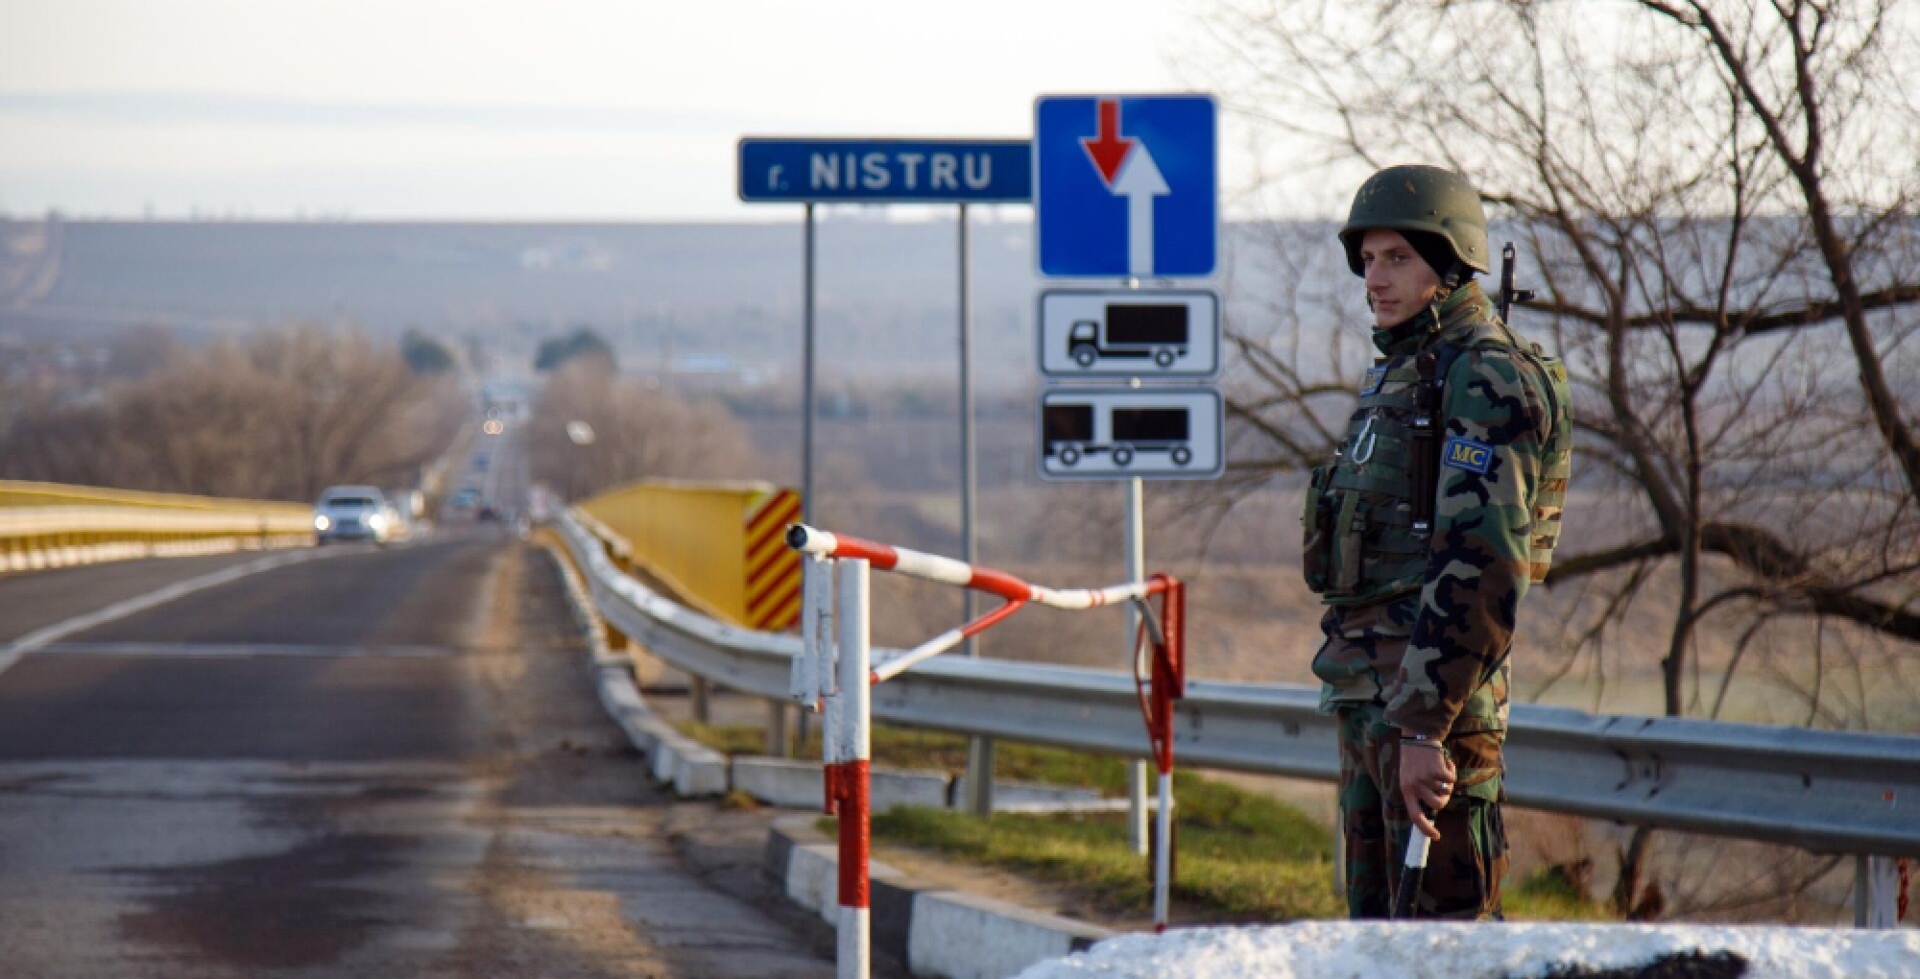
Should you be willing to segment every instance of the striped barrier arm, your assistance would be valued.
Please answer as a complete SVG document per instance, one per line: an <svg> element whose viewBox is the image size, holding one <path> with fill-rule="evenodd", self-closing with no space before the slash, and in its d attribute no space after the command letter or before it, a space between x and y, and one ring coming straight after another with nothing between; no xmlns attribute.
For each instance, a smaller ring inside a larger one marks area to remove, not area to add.
<svg viewBox="0 0 1920 979"><path fill-rule="evenodd" d="M839 813L840 866L839 979L866 979L869 973L869 764L872 688L1001 621L1030 602L1066 610L1087 610L1126 601L1137 602L1143 615L1134 660L1135 693L1159 772L1158 846L1152 877L1155 930L1164 930L1169 919L1172 848L1173 702L1184 696L1184 585L1170 576L1158 573L1147 580L1097 589L1053 589L1031 584L1001 570L794 524L787 530L786 543L807 562L801 655L790 672L790 695L810 710L825 710L824 739L827 810ZM872 567L995 595L1006 601L1002 607L876 666L871 657L869 572ZM1145 600L1156 595L1162 599L1158 616Z"/></svg>

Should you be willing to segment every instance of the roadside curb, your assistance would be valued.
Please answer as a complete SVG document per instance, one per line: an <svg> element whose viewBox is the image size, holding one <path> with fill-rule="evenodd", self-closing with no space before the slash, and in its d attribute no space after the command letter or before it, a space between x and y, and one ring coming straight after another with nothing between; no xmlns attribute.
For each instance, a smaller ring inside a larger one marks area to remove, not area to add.
<svg viewBox="0 0 1920 979"><path fill-rule="evenodd" d="M874 948L903 962L914 975L948 979L1003 979L1039 962L1058 958L1083 950L1118 933L1086 923L971 894L924 885L880 861L871 862L871 931ZM806 814L778 818L769 830L764 870L798 905L820 913L824 921L837 920L838 847L813 825L819 816Z"/></svg>
<svg viewBox="0 0 1920 979"><path fill-rule="evenodd" d="M729 763L724 755L687 737L647 708L634 683L631 672L623 665L596 665L596 685L601 701L613 718L627 734L633 745L647 756L653 778L658 782L672 785L676 794L682 797L706 797L722 795L729 789Z"/></svg>

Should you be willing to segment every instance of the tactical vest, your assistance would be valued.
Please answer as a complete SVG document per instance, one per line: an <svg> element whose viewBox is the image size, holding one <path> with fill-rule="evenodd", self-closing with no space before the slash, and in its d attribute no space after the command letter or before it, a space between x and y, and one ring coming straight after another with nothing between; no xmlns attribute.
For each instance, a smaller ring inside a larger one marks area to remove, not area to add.
<svg viewBox="0 0 1920 979"><path fill-rule="evenodd" d="M1545 383L1551 425L1540 483L1534 496L1529 535L1530 579L1544 581L1559 534L1571 456L1570 397L1564 365L1529 342L1511 343L1491 324L1459 342L1441 342L1417 353L1382 359L1368 371L1344 439L1332 462L1313 468L1302 517L1304 537L1303 565L1308 586L1332 605L1368 604L1420 589L1425 581L1440 463L1436 446L1446 423L1440 412L1446 376L1457 358L1470 349L1509 348Z"/></svg>

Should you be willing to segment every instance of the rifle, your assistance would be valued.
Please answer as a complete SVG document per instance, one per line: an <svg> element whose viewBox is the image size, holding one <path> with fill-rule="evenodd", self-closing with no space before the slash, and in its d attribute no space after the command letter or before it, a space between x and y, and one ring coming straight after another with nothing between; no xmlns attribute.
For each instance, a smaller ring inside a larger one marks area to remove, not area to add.
<svg viewBox="0 0 1920 979"><path fill-rule="evenodd" d="M1512 242L1508 242L1503 246L1499 290L1496 301L1499 318L1504 323L1508 323L1511 306L1516 302L1525 303L1533 300L1537 294L1532 290L1515 288L1514 283L1515 248Z"/></svg>

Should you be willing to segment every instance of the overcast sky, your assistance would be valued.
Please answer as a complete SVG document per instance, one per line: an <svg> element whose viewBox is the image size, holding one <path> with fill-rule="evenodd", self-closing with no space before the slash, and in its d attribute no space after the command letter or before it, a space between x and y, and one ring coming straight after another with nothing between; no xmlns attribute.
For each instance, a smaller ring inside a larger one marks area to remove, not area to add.
<svg viewBox="0 0 1920 979"><path fill-rule="evenodd" d="M855 2L494 2L423 0L311 3L270 0L0 0L0 212L30 216L55 207L71 215L308 217L646 220L771 218L734 199L734 144L742 134L1028 136L1036 94L1184 91L1174 60L1194 8L1193 0L969 0L963 3Z"/></svg>

